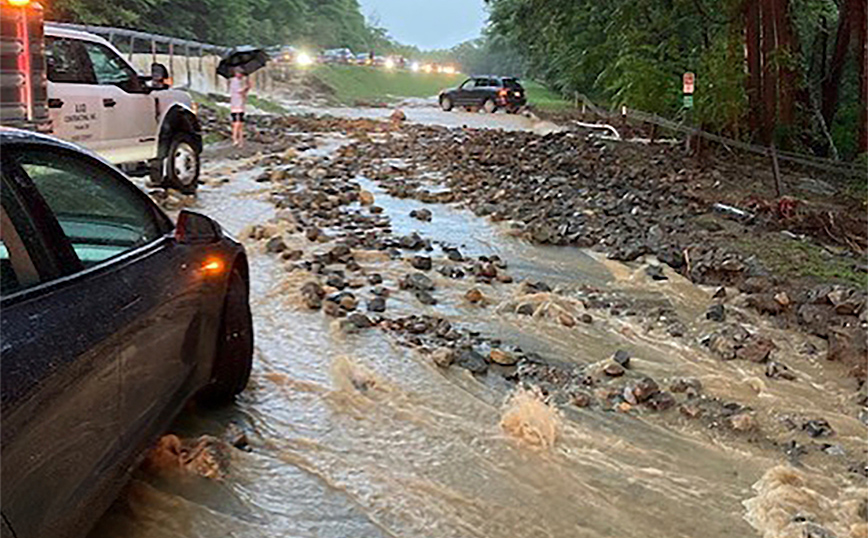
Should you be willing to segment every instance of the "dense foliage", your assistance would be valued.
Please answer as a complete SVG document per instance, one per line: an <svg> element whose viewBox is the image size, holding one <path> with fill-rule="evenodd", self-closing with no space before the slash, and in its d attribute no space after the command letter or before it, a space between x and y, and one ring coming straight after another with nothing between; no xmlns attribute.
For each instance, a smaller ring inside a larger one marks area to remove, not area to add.
<svg viewBox="0 0 868 538"><path fill-rule="evenodd" d="M54 20L131 28L223 45L233 45L245 43L260 45L290 44L326 47L346 47L360 51L390 51L402 48L389 38L384 30L368 24L362 14L357 0L115 0L108 2L101 0L53 0L48 3L48 17Z"/></svg>
<svg viewBox="0 0 868 538"><path fill-rule="evenodd" d="M866 151L865 0L550 0L486 0L490 10L490 24L485 41L466 44L454 51L471 70L520 69L569 95L575 90L612 105L622 105L675 117L682 113L681 75L688 70L696 73L695 118L706 127L737 136L832 155L836 149L849 158ZM513 50L522 60L503 62L497 54Z"/></svg>

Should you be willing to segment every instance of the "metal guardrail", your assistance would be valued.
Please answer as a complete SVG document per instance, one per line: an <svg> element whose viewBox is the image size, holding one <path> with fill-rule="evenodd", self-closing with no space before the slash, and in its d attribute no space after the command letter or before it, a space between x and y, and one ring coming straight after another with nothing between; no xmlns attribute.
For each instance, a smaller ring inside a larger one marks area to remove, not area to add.
<svg viewBox="0 0 868 538"><path fill-rule="evenodd" d="M156 43L169 45L169 54L173 56L175 47L182 47L185 55L189 56L189 52L198 50L200 56L205 50L221 56L231 48L223 46L145 32L121 28L52 22L46 22L46 25L73 30L84 31L105 37L108 41L114 43L116 36L130 39L130 54L132 54L136 40L151 44L151 52L156 55Z"/></svg>
<svg viewBox="0 0 868 538"><path fill-rule="evenodd" d="M585 108L589 110L595 115L609 120L622 118L626 117L640 122L653 124L675 132L703 138L730 148L734 148L768 157L774 154L778 159L835 173L858 178L868 178L868 168L862 165L854 164L798 153L773 149L769 147L752 144L722 136L685 125L681 123L652 114L623 107L624 114L608 111L601 108L584 95L576 92L576 101L581 100Z"/></svg>

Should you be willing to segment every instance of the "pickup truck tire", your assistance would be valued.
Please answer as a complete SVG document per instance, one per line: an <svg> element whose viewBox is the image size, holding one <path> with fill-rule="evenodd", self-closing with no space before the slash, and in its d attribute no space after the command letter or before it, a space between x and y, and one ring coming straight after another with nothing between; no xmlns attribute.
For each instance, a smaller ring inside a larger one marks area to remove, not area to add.
<svg viewBox="0 0 868 538"><path fill-rule="evenodd" d="M173 187L186 194L193 194L197 191L200 168L200 156L195 149L196 145L192 135L183 132L175 134L171 140L167 156L167 173L166 182L168 186Z"/></svg>
<svg viewBox="0 0 868 538"><path fill-rule="evenodd" d="M451 98L447 96L443 96L440 100L440 105L442 110L447 112L452 110L453 106L453 104Z"/></svg>
<svg viewBox="0 0 868 538"><path fill-rule="evenodd" d="M243 391L247 384L251 373L253 354L253 326L248 294L248 285L238 269L233 269L229 279L227 291L223 306L214 362L212 367L211 382L200 395L199 399L207 404L216 405L231 402L234 397Z"/></svg>

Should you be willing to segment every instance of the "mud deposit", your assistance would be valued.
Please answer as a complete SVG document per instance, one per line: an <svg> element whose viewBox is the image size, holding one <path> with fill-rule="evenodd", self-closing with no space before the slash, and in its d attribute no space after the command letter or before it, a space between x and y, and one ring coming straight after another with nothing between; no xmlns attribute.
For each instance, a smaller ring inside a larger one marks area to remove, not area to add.
<svg viewBox="0 0 868 538"><path fill-rule="evenodd" d="M188 410L173 425L168 465L192 461L188 447L207 434L226 450L215 477L199 471L170 474L143 467L93 533L93 537L261 536L554 537L865 537L866 416L848 364L825 360L829 340L753 308L737 284L748 277L706 282L675 266L649 249L628 257L607 255L629 245L587 216L588 235L612 238L610 252L537 237L535 220L526 225L479 208L484 200L460 186L433 154L410 160L406 135L382 123L295 119L290 130L270 132L263 154L210 163L196 204L248 245L257 356L250 384L235 406L217 411ZM661 240L661 247L678 246L679 231ZM541 211L544 205L529 194L530 212ZM860 295L841 292L833 298L858 302ZM546 137L523 134L533 143L545 144ZM687 218L695 208L688 202L680 210ZM647 225L639 210L634 228ZM491 192L477 177L478 193ZM525 211L516 200L509 211Z"/></svg>

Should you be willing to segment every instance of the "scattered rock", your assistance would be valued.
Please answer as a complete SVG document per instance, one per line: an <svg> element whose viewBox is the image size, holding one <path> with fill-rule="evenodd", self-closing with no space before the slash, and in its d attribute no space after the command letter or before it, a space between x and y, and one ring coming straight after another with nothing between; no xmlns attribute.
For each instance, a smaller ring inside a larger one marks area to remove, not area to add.
<svg viewBox="0 0 868 538"><path fill-rule="evenodd" d="M648 265L645 270L646 275L650 277L653 280L657 281L668 280L668 277L665 275L662 267L657 265Z"/></svg>
<svg viewBox="0 0 868 538"><path fill-rule="evenodd" d="M415 268L419 270L424 270L426 271L432 269L432 262L430 257L426 256L414 256L411 260L411 265Z"/></svg>
<svg viewBox="0 0 868 538"><path fill-rule="evenodd" d="M706 313L706 318L712 321L721 322L725 321L726 316L725 313L724 304L716 303L711 305L708 309Z"/></svg>
<svg viewBox="0 0 868 538"><path fill-rule="evenodd" d="M576 407L584 408L590 406L592 402L591 396L584 392L577 392L572 395L572 402Z"/></svg>
<svg viewBox="0 0 868 538"><path fill-rule="evenodd" d="M270 253L280 253L286 250L287 248L286 244L280 236L275 236L268 240L266 244L266 251Z"/></svg>
<svg viewBox="0 0 868 538"><path fill-rule="evenodd" d="M617 350L613 357L613 361L621 366L625 368L629 368L630 359L630 355L627 351L623 350Z"/></svg>
<svg viewBox="0 0 868 538"><path fill-rule="evenodd" d="M416 290L414 293L415 297L423 304L428 305L436 305L437 301L430 293L424 290Z"/></svg>
<svg viewBox="0 0 868 538"><path fill-rule="evenodd" d="M487 373L488 368L488 364L484 357L473 349L467 348L459 352L455 362L459 366L468 370L472 373L478 375Z"/></svg>
<svg viewBox="0 0 868 538"><path fill-rule="evenodd" d="M474 288L470 290L465 294L465 299L469 302L475 304L484 301L484 296L478 288Z"/></svg>
<svg viewBox="0 0 868 538"><path fill-rule="evenodd" d="M765 376L774 379L782 379L792 381L797 379L796 374L784 364L774 361L769 361L766 366Z"/></svg>
<svg viewBox="0 0 868 538"><path fill-rule="evenodd" d="M833 436L835 432L830 425L825 419L812 419L804 422L801 427L803 431L805 431L811 438L828 437Z"/></svg>
<svg viewBox="0 0 868 538"><path fill-rule="evenodd" d="M386 299L383 297L375 297L367 301L367 310L371 312L375 312L380 313L386 311Z"/></svg>
<svg viewBox="0 0 868 538"><path fill-rule="evenodd" d="M356 312L351 314L347 317L347 321L351 323L357 328L364 329L372 327L375 324L367 316L361 313Z"/></svg>
<svg viewBox="0 0 868 538"><path fill-rule="evenodd" d="M765 362L773 350L777 349L777 346L769 339L759 335L752 335L744 345L737 350L736 354L737 358L757 363Z"/></svg>
<svg viewBox="0 0 868 538"><path fill-rule="evenodd" d="M410 213L410 217L414 218L421 221L430 222L432 219L432 212L429 210L424 208L422 209L412 210Z"/></svg>
<svg viewBox="0 0 868 538"><path fill-rule="evenodd" d="M515 365L518 361L518 359L515 355L500 349L492 349L489 354L490 361L497 364L505 366L511 366Z"/></svg>
<svg viewBox="0 0 868 538"><path fill-rule="evenodd" d="M456 353L454 350L447 348L438 348L431 355L432 360L439 368L447 368L453 364L456 358Z"/></svg>
<svg viewBox="0 0 868 538"><path fill-rule="evenodd" d="M366 206L370 206L374 204L374 195L370 192L362 189L359 193L359 201L361 205Z"/></svg>

